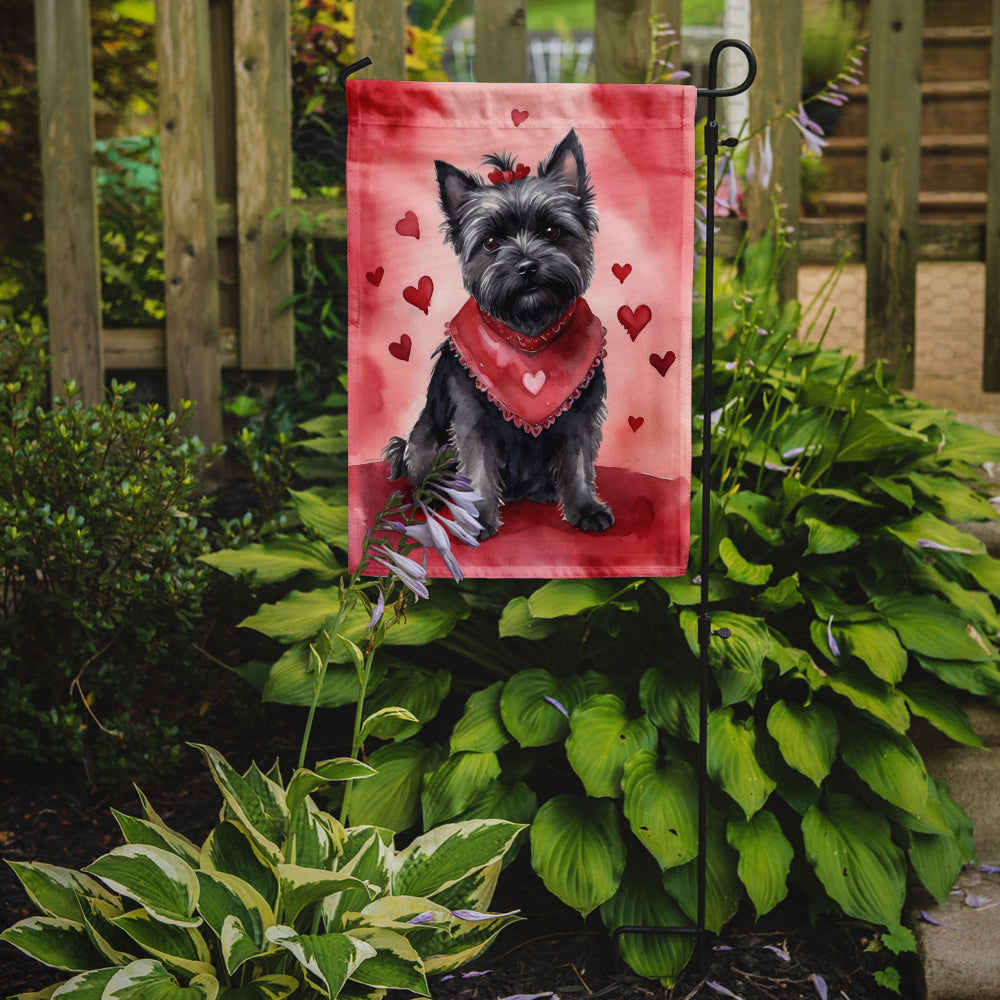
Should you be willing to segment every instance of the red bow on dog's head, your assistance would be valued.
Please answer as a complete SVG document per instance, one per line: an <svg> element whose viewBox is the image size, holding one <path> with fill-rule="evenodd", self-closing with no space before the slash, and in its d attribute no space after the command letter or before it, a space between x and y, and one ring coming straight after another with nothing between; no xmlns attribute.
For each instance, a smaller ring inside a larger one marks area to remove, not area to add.
<svg viewBox="0 0 1000 1000"><path fill-rule="evenodd" d="M530 172L530 168L525 164L512 165L514 169L502 169L498 168L490 171L487 177L493 184L511 183L515 180L521 179L528 176Z"/></svg>

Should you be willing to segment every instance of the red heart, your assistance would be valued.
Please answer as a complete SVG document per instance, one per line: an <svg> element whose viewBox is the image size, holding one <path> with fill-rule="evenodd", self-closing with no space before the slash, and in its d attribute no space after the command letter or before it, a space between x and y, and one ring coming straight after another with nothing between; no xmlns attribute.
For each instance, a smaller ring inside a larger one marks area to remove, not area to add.
<svg viewBox="0 0 1000 1000"><path fill-rule="evenodd" d="M612 267L612 271L615 276L622 284L631 272L632 268L631 264L627 263L623 265L615 263Z"/></svg>
<svg viewBox="0 0 1000 1000"><path fill-rule="evenodd" d="M494 184L509 183L515 179L515 172L508 170L493 169L487 176L490 181Z"/></svg>
<svg viewBox="0 0 1000 1000"><path fill-rule="evenodd" d="M433 280L428 276L424 275L419 279L417 287L411 286L407 286L403 292L403 296L406 301L427 314L433 291Z"/></svg>
<svg viewBox="0 0 1000 1000"><path fill-rule="evenodd" d="M373 286L378 287L380 284L384 275L384 266L378 266L374 272L366 272L366 278Z"/></svg>
<svg viewBox="0 0 1000 1000"><path fill-rule="evenodd" d="M395 225L395 231L402 236L411 236L419 240L420 235L418 219L414 212L408 210L402 219L398 220Z"/></svg>
<svg viewBox="0 0 1000 1000"><path fill-rule="evenodd" d="M644 417L635 417L630 415L628 418L628 422L633 432L637 431L644 423Z"/></svg>
<svg viewBox="0 0 1000 1000"><path fill-rule="evenodd" d="M633 342L641 331L651 320L651 310L647 305L643 304L637 307L634 313L630 307L626 306L620 307L617 313L618 320L622 323Z"/></svg>
<svg viewBox="0 0 1000 1000"><path fill-rule="evenodd" d="M515 179L522 179L528 176L530 172L530 167L526 164L517 164L515 168Z"/></svg>
<svg viewBox="0 0 1000 1000"><path fill-rule="evenodd" d="M511 118L515 127L519 127L529 116L529 112L513 109L511 112Z"/></svg>
<svg viewBox="0 0 1000 1000"><path fill-rule="evenodd" d="M649 362L663 378L667 372L675 361L675 354L671 351L667 351L663 356L659 356L654 353L649 356Z"/></svg>
<svg viewBox="0 0 1000 1000"><path fill-rule="evenodd" d="M389 344L389 352L393 357L405 362L409 360L410 353L412 344L410 336L404 333L402 334L399 342L393 342Z"/></svg>

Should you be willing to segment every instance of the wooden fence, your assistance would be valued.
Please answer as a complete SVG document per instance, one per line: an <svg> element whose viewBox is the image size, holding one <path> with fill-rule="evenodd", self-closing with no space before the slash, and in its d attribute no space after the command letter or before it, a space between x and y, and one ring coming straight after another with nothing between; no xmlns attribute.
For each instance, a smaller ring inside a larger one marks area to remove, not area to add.
<svg viewBox="0 0 1000 1000"><path fill-rule="evenodd" d="M166 369L169 401L187 398L198 402L196 433L206 441L222 441L221 369L279 371L293 367L293 317L282 305L292 291L291 254L274 251L288 241L295 216L307 216L316 237L343 238L345 213L343 201L310 201L289 212L291 197L289 0L157 0L157 27L166 286L166 328L112 331L101 326L87 0L36 0L50 328L54 387L75 379L86 402L101 398L107 369ZM1000 391L1000 58L1000 0L993 0L987 211L984 223L921 222L917 213L921 91L919 73L923 0L870 0L869 93L866 221L784 219L797 233L797 244L781 278L783 295L794 296L799 263L835 262L847 253L867 266L866 355L896 363L911 351L903 382L912 385L917 261L986 261L984 389ZM800 101L801 0L753 0L751 31L760 71L750 94L751 128ZM649 50L649 17L656 0L595 0L594 60L598 82L644 81ZM518 82L526 78L526 0L474 0L477 79ZM800 137L790 122L774 131L775 170L768 189L748 192L746 222L726 219L715 245L720 255L732 254L745 228L758 235L772 218L771 199L798 206ZM368 75L400 80L404 75L405 0L356 0L356 51L374 59ZM682 0L658 0L658 14L680 26Z"/></svg>

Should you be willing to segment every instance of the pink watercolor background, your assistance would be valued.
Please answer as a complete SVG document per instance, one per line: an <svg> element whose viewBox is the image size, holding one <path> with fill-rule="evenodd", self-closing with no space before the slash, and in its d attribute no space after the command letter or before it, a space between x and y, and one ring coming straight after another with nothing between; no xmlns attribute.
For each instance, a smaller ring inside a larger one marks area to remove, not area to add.
<svg viewBox="0 0 1000 1000"><path fill-rule="evenodd" d="M349 340L349 460L351 468L351 560L354 565L365 528L391 489L375 490L361 468L376 462L391 435L407 436L424 404L434 352L444 339L444 327L467 298L453 251L443 241L434 159L478 173L483 154L510 151L535 174L538 164L572 127L577 130L591 175L601 227L595 242L595 278L584 296L607 330L607 416L597 466L675 482L669 493L688 495L690 464L691 302L693 249L694 87L662 86L398 83L350 80L347 86L350 126L348 150ZM499 559L504 529L474 552L458 552L463 569L470 576L616 576L644 574L675 575L686 571L688 515L672 502L668 528L676 543L664 546L661 530L650 536L642 525L615 524L616 544L598 546L604 553L596 562L591 549L598 536L565 526L567 545L549 554L521 538L514 566ZM652 317L633 342L616 315L622 305L634 310L647 305ZM434 283L426 312L403 297L425 277ZM399 234L395 226L409 211L415 215L420 237ZM663 357L669 351L676 357L663 377L650 362L651 353ZM622 534L638 546L654 544L663 556L629 553ZM614 264L632 266L623 283L612 271ZM517 126L512 111L528 112ZM609 492L598 477L599 494Z"/></svg>

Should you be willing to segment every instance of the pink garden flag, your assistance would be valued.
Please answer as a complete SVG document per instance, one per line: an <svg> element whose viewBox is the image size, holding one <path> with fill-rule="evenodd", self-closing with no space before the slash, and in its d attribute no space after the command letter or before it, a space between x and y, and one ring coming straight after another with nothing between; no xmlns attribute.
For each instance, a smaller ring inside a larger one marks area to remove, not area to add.
<svg viewBox="0 0 1000 1000"><path fill-rule="evenodd" d="M479 547L455 549L463 571L469 577L561 578L682 575L687 568L691 461L691 314L694 213L694 88L673 86L410 83L348 81L349 451L350 561L356 567L364 534L391 493L421 479L434 452L449 445L476 491L484 535ZM428 574L448 574L432 551Z"/></svg>

